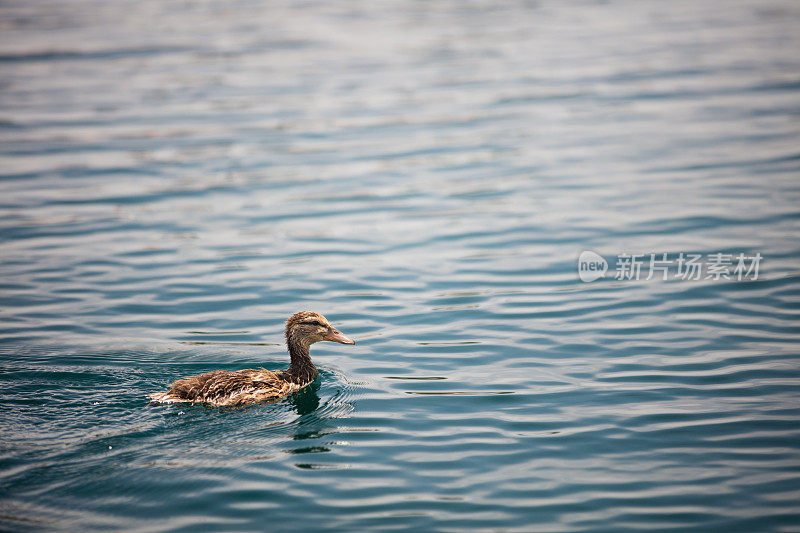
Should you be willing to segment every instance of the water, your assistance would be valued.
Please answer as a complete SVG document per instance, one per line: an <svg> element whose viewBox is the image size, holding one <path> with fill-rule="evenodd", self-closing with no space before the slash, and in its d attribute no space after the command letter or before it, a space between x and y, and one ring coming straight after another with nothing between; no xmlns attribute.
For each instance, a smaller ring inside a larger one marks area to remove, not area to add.
<svg viewBox="0 0 800 533"><path fill-rule="evenodd" d="M478 2L27 2L13 0L0 7L0 530L278 531L316 530L569 531L681 530L797 531L800 526L800 238L800 8L793 2L568 3ZM303 308L319 311L358 343L353 347L321 343L311 351L322 375L310 388L279 403L231 410L182 405L148 406L145 396L178 378L207 370L286 366L281 322ZM614 280L617 253L763 254L758 280ZM582 250L595 250L612 263L605 279L580 282L575 263Z"/></svg>

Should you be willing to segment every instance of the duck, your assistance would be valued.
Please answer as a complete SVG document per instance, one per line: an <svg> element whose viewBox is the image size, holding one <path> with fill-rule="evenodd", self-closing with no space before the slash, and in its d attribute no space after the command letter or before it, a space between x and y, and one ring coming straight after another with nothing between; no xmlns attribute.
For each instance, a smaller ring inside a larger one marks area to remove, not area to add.
<svg viewBox="0 0 800 533"><path fill-rule="evenodd" d="M310 346L316 342L329 341L353 346L356 342L338 330L321 314L311 311L301 311L293 315L286 321L285 336L291 362L289 368L283 371L273 372L262 368L233 371L217 370L198 375L180 379L171 384L168 391L149 394L150 400L155 403L174 403L183 402L207 404L213 406L231 406L236 407L255 403L276 401L307 386L317 378L318 372L310 357Z"/></svg>

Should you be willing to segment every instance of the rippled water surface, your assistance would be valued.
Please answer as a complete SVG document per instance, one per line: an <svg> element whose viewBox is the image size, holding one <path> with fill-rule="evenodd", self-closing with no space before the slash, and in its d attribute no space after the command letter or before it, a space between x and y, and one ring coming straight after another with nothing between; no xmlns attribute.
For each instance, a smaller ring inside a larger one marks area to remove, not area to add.
<svg viewBox="0 0 800 533"><path fill-rule="evenodd" d="M402 530L581 531L665 530L800 531L800 5L793 2L306 2L11 1L0 4L0 530ZM228 410L189 405L149 406L145 396L184 376L216 369L287 366L281 328L287 316L302 309L318 310L358 342L354 347L321 342L311 351L322 375L310 387L276 404ZM758 279L647 279L615 280L619 254L762 254ZM576 259L591 249L610 261L609 273L590 284L579 280Z"/></svg>

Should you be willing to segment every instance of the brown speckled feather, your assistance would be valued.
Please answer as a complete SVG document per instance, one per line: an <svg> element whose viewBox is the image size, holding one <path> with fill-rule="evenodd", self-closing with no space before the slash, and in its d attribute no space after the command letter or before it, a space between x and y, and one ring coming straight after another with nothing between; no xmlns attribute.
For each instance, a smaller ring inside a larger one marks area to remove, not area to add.
<svg viewBox="0 0 800 533"><path fill-rule="evenodd" d="M220 370L186 378L174 382L168 392L151 395L151 399L162 403L181 402L206 402L218 405L235 406L258 402L275 400L299 389L306 384L293 383L285 379L281 375L263 369L245 369L234 372Z"/></svg>
<svg viewBox="0 0 800 533"><path fill-rule="evenodd" d="M334 328L330 324L322 315L311 312L303 312L293 315L286 323L286 337L292 364L286 371L272 372L263 368L234 371L217 370L175 381L167 392L150 394L149 398L155 402L162 403L188 402L197 403L206 403L219 406L238 406L260 402L275 401L306 386L315 380L318 373L310 359L309 350L310 345L321 340L327 340L354 345L353 341Z"/></svg>

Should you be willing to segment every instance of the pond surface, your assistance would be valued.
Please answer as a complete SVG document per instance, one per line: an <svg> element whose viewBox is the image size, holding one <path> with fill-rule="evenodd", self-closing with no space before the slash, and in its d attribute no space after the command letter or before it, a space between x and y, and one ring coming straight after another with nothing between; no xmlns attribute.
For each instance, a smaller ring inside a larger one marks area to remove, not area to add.
<svg viewBox="0 0 800 533"><path fill-rule="evenodd" d="M189 2L11 1L0 10L0 530L263 531L333 530L500 531L799 531L800 506L800 5L792 2L608 2L604 3L263 1ZM146 397L181 377L216 369L287 366L282 322L304 308L321 312L358 343L353 347L321 342L311 352L322 375L312 386L276 404L228 410L189 405L149 406ZM592 250L610 265L604 277L588 283L578 277L578 256ZM679 277L681 254L701 256L700 280ZM621 254L642 255L639 280ZM667 264L666 279L650 265L651 253ZM740 253L748 262L749 273L736 270Z"/></svg>

